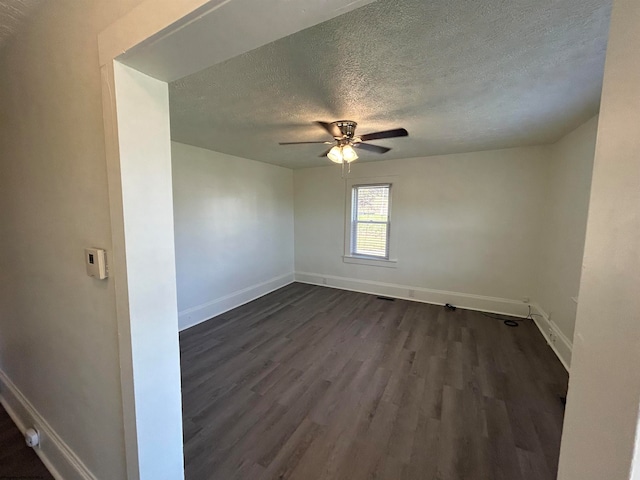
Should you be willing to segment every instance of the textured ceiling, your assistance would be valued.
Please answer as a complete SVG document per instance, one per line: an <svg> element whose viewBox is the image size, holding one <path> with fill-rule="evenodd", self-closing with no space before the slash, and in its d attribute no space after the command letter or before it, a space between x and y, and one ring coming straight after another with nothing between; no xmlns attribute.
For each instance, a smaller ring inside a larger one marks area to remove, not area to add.
<svg viewBox="0 0 640 480"><path fill-rule="evenodd" d="M26 17L33 12L38 5L43 3L43 0L0 0L0 47L18 30L23 23Z"/></svg>
<svg viewBox="0 0 640 480"><path fill-rule="evenodd" d="M383 155L359 151L361 161L383 160L551 143L598 112L610 11L610 0L481 0L379 0L371 4L176 81L170 84L171 126L173 140L243 157L294 168L329 164L317 156L326 148L322 145L278 146L279 141L325 140L328 136L311 121L349 119L359 122L358 134L399 127L408 129L410 137L372 142L393 148Z"/></svg>

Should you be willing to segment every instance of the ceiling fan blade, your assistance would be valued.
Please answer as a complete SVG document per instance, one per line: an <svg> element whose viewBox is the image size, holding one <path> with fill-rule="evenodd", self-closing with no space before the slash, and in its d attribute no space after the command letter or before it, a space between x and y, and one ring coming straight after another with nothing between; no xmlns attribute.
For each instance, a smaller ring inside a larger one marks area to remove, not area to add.
<svg viewBox="0 0 640 480"><path fill-rule="evenodd" d="M319 158L326 157L330 151L332 149L329 149L325 151L325 152L320 155L319 154Z"/></svg>
<svg viewBox="0 0 640 480"><path fill-rule="evenodd" d="M396 129L378 132L363 135L359 136L362 141L367 141L380 139L400 137L408 136L407 130L403 128L398 128L400 129Z"/></svg>
<svg viewBox="0 0 640 480"><path fill-rule="evenodd" d="M364 143L354 143L354 147L364 150L376 153L383 154L391 150L390 148Z"/></svg>
<svg viewBox="0 0 640 480"><path fill-rule="evenodd" d="M305 141L301 142L279 142L279 145L287 145L306 144L332 144L335 142L327 141Z"/></svg>
<svg viewBox="0 0 640 480"><path fill-rule="evenodd" d="M342 138L343 134L342 133L336 124L333 124L320 121L316 121L315 123L320 126L324 129L333 137L335 137Z"/></svg>

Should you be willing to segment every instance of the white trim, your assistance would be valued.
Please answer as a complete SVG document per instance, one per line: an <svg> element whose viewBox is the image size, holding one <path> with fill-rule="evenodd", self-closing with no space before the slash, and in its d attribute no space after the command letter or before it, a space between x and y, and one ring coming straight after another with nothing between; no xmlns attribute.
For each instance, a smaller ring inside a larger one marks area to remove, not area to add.
<svg viewBox="0 0 640 480"><path fill-rule="evenodd" d="M180 331L187 329L221 314L238 307L294 282L294 273L288 273L234 292L219 298L184 310L179 312L179 327Z"/></svg>
<svg viewBox="0 0 640 480"><path fill-rule="evenodd" d="M132 343L128 285L124 226L124 212L122 194L122 180L119 150L118 124L116 110L115 87L115 72L114 61L101 67L103 111L103 124L105 135L105 146L112 247L112 254L110 260L110 282L114 283L118 344L118 352L123 413L123 423L126 465L128 478L135 480L138 476L139 465L138 460L138 436L136 422Z"/></svg>
<svg viewBox="0 0 640 480"><path fill-rule="evenodd" d="M568 372L570 371L571 358L572 354L572 343L551 319L548 315L536 302L530 303L534 314L533 319L545 339Z"/></svg>
<svg viewBox="0 0 640 480"><path fill-rule="evenodd" d="M98 480L74 452L48 423L10 379L4 371L0 370L0 402L20 431L24 433L26 429L33 426L40 432L40 445L34 448L35 452L54 478L58 480L70 480L74 479L85 480Z"/></svg>
<svg viewBox="0 0 640 480"><path fill-rule="evenodd" d="M364 257L352 255L343 255L343 262L346 263L362 265L376 266L388 268L397 268L397 259L388 259L368 257Z"/></svg>
<svg viewBox="0 0 640 480"><path fill-rule="evenodd" d="M360 223L367 225L386 225L385 253L384 256L379 256L378 261L379 259L388 260L390 257L390 239L392 204L392 183L386 183L364 184L359 183L351 185L351 206L349 218L349 251L344 253L346 257L367 257L371 258L372 256L357 251L358 237L358 227ZM361 189L367 189L372 188L387 189L387 217L386 221L358 221L359 211L359 198Z"/></svg>
<svg viewBox="0 0 640 480"><path fill-rule="evenodd" d="M295 272L295 278L298 282L378 295L382 295L402 299L440 305L448 303L467 309L491 313L507 315L524 318L528 315L528 304L522 301L456 292L445 291L405 285L387 283L306 272Z"/></svg>

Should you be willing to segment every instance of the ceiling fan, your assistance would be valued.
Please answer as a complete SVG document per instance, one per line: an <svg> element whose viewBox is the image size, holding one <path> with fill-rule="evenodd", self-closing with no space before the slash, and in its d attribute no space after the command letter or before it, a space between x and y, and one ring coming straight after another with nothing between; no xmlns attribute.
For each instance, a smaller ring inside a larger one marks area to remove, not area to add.
<svg viewBox="0 0 640 480"><path fill-rule="evenodd" d="M392 149L363 142L388 138L403 137L408 136L407 130L403 128L394 129L356 136L355 131L357 124L355 121L347 120L340 120L329 123L318 121L314 122L328 132L335 139L331 141L280 142L279 145L309 144L324 144L333 146L319 156L322 157L326 156L332 161L339 164L350 163L359 158L355 149L360 149L379 154L383 154Z"/></svg>

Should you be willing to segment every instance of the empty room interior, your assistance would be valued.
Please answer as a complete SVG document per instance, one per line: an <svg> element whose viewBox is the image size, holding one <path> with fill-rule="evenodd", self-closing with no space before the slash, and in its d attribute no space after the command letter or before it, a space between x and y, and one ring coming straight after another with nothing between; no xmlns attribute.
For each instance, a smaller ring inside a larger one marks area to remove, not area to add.
<svg viewBox="0 0 640 480"><path fill-rule="evenodd" d="M378 1L169 84L178 303L180 328L186 478L298 478L467 478L552 479L556 476L567 377L576 311L596 135L609 12L607 3L565 3L550 17L542 7L522 22L516 4L499 12L441 3ZM354 120L357 161L335 164L325 154L347 130L326 123L345 119ZM515 328L503 324L502 315L517 316ZM365 149L370 144L392 150Z"/></svg>
<svg viewBox="0 0 640 480"><path fill-rule="evenodd" d="M183 6L160 0L112 2L2 2L5 38L0 46L2 133L2 315L0 319L0 478L111 479L216 479L561 480L632 479L638 474L636 437L640 382L620 379L638 340L635 267L638 263L637 171L640 65L628 58L640 42L633 20L640 20L640 8L630 1L588 0L501 2L390 0L339 2L319 2L193 1ZM118 46L130 36L131 49Z"/></svg>

